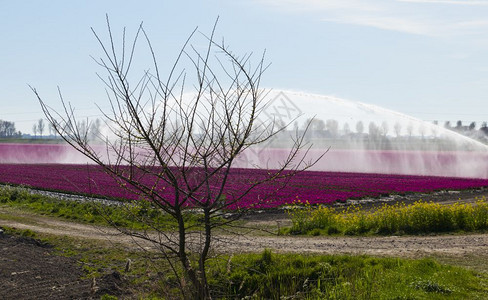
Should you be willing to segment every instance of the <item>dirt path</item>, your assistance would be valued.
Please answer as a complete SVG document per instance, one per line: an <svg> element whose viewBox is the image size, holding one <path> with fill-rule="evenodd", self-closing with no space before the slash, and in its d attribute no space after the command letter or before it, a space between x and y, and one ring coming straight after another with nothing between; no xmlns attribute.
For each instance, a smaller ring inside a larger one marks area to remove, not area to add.
<svg viewBox="0 0 488 300"><path fill-rule="evenodd" d="M378 256L389 256L407 258L436 257L439 261L472 268L479 271L488 272L488 234L372 237L310 237L265 235L261 233L242 235L215 235L214 249L218 252L227 253L260 252L265 248L278 252L329 254L362 254ZM53 255L49 246L32 239L6 235L0 232L0 299L7 299L89 299L97 298L106 293L120 296L131 292L125 288L124 279L115 272L98 279L94 288L93 282L82 277L83 273L76 259ZM31 230L35 232L84 239L112 242L124 245L131 249L137 248L132 237L122 234L113 228L96 226L65 221L0 205L0 226ZM276 228L279 222L281 226L291 223L287 216L281 210L247 215L244 222L263 228ZM427 201L449 203L459 200L466 202L472 202L479 198L488 196L487 190L438 193L421 197ZM419 199L419 194L385 199L390 203L401 201L409 203ZM373 207L379 201L364 202L365 209ZM138 241L140 246L148 248L154 247L148 242Z"/></svg>
<svg viewBox="0 0 488 300"><path fill-rule="evenodd" d="M469 255L488 256L488 234L469 234L463 235L405 236L373 237L319 237L244 235L237 236L223 235L215 236L215 251L236 253L245 252L258 252L266 248L272 249L278 252L337 254L366 254L371 255L411 257L438 255L464 256ZM77 238L83 238L108 241L120 243L129 247L134 246L134 240L112 228L102 227L69 222L42 216L27 214L17 220L10 220L0 219L0 226L6 226L21 229L29 229L36 232L58 235L65 235ZM151 244L142 242L142 246L151 247Z"/></svg>

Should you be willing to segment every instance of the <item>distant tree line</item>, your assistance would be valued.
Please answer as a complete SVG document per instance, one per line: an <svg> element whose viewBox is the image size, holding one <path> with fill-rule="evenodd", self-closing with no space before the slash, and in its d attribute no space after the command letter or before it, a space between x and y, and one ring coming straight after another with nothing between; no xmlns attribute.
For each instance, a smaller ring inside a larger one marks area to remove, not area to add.
<svg viewBox="0 0 488 300"><path fill-rule="evenodd" d="M446 121L444 125L445 128L456 131L461 132L467 132L476 130L476 122L472 122L468 125L470 126L465 126L461 120L456 121L456 126L452 126L450 122L451 121ZM480 127L479 130L480 131L487 135L488 135L488 127L487 122L483 122Z"/></svg>
<svg viewBox="0 0 488 300"><path fill-rule="evenodd" d="M19 131L16 131L15 124L14 122L0 120L0 138L9 138L18 137L22 135L23 134Z"/></svg>
<svg viewBox="0 0 488 300"><path fill-rule="evenodd" d="M468 125L463 125L462 121L458 120L455 126L452 126L450 122L448 121L445 122L444 125L445 128L456 132L466 136L468 136L472 138L477 139L483 142L488 143L488 125L486 121L482 123L478 130L476 122L472 122Z"/></svg>
<svg viewBox="0 0 488 300"><path fill-rule="evenodd" d="M89 140L94 140L99 137L100 137L100 133L101 127L102 122L98 118L91 122L85 120L77 121L77 127L84 132L86 131L88 133L86 137L88 141ZM34 133L34 137L37 137L39 135L40 138L42 138L46 128L46 122L41 117L37 122L33 124L32 131ZM49 122L47 122L47 128L50 137L58 138L58 134L53 125Z"/></svg>
<svg viewBox="0 0 488 300"><path fill-rule="evenodd" d="M339 121L332 119L324 120L316 118L308 119L305 123L308 127L305 136L316 141L322 139L327 140L331 139L336 140L360 141L381 144L388 142L396 142L408 140L418 140L442 138L442 125L437 121L433 121L434 126L430 126L426 123L413 122L409 123L396 122L392 125L385 121L381 122L364 122L360 120L350 124L347 121L340 125ZM484 121L478 129L476 122L467 123L470 125L463 125L463 121L457 121L453 127L450 121L445 121L443 128L450 130L488 144L488 123ZM301 132L305 132L305 125L300 126L296 121L292 129ZM288 135L281 135L282 141L283 144ZM281 121L277 119L278 125L283 125Z"/></svg>
<svg viewBox="0 0 488 300"><path fill-rule="evenodd" d="M352 130L350 125L346 121L341 127L337 120L329 119L325 121L316 118L314 119L308 119L306 123L309 127L307 131L307 136L319 138L333 138L356 137L363 137L378 138L387 136L390 128L388 123L384 121L378 125L374 122L370 122L366 126L363 121L358 121L355 123L354 130ZM394 127L394 131L397 137L400 136L402 128L399 123L395 123ZM413 131L413 126L408 126L406 129L408 134L412 135Z"/></svg>

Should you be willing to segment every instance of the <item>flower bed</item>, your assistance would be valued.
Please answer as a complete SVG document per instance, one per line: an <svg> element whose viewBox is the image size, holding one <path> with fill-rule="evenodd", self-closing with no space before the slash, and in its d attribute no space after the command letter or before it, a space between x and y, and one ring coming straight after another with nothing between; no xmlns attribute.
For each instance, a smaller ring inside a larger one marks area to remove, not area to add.
<svg viewBox="0 0 488 300"><path fill-rule="evenodd" d="M305 171L291 178L283 188L284 180L278 180L260 185L249 193L239 202L239 206L244 207L271 208L291 203L298 198L303 201L308 201L312 204L319 203L330 203L336 201L344 201L351 198L376 197L388 194L401 194L409 192L430 192L438 190L458 190L488 186L488 179L475 179L444 177L360 173L325 172ZM92 165L46 164L0 164L0 182L4 183L29 186L42 189L123 199L137 199L141 198L136 193L122 187L110 176L103 172L100 167ZM226 197L230 199L250 186L253 180L265 177L268 170L244 169L233 169L227 185L224 190ZM159 184L158 191L168 199L173 198L174 193L170 186ZM149 183L150 177L140 177L143 182Z"/></svg>

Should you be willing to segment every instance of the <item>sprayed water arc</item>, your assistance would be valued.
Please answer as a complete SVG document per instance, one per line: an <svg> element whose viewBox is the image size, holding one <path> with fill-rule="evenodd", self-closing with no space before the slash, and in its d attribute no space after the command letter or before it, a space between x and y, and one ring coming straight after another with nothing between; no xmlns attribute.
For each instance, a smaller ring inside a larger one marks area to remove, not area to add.
<svg viewBox="0 0 488 300"><path fill-rule="evenodd" d="M329 96L278 90L269 92L266 106L261 117L267 118L283 124L290 124L287 131L266 145L246 151L237 163L241 167L263 167L272 168L279 165L280 157L284 157L292 143L292 139L296 132L303 133L307 122L313 119L305 136L309 143L313 145L308 154L308 158L312 159L327 151L325 156L311 170L324 171L355 172L458 177L488 178L488 146L476 140L440 126L417 118L378 106Z"/></svg>
<svg viewBox="0 0 488 300"><path fill-rule="evenodd" d="M284 124L289 124L287 130L268 143L245 151L237 160L235 166L241 168L275 168L287 153L297 132L301 135L308 120L315 118L306 134L306 138L313 146L308 154L308 158L312 159L328 150L326 155L311 169L319 171L356 172L396 174L488 178L488 146L480 142L432 123L423 121L401 113L374 105L327 96L280 90L273 90L266 94L265 105L260 117L263 122L272 120ZM0 163L60 163L85 164L90 162L87 158L67 145L50 145L0 144ZM187 94L188 102L195 95ZM362 123L362 129L357 124Z"/></svg>

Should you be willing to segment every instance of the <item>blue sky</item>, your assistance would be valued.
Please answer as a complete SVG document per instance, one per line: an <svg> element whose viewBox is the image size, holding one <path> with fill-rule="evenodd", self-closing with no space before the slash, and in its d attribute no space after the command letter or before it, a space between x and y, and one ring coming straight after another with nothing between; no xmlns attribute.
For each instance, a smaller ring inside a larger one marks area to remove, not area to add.
<svg viewBox="0 0 488 300"><path fill-rule="evenodd" d="M99 114L94 104L105 102L104 87L95 74L101 70L89 56L100 57L102 54L89 27L105 35L105 14L109 14L113 30L119 33L125 25L129 34L134 33L141 20L153 43L163 72L167 71L179 48L197 25L202 32L209 33L216 18L220 16L216 37L223 37L234 52L242 54L251 52L259 54L266 49L266 60L272 64L264 75L262 86L275 89L284 89L329 95L378 105L426 120L477 122L488 121L488 1L478 0L375 0L283 0L135 1L0 1L0 104L0 119L15 121L19 130L30 133L33 123L42 116L40 108L28 84L37 88L48 104L57 107L57 86L61 87L65 98L73 103L79 115L91 117ZM148 62L144 56L137 63Z"/></svg>

